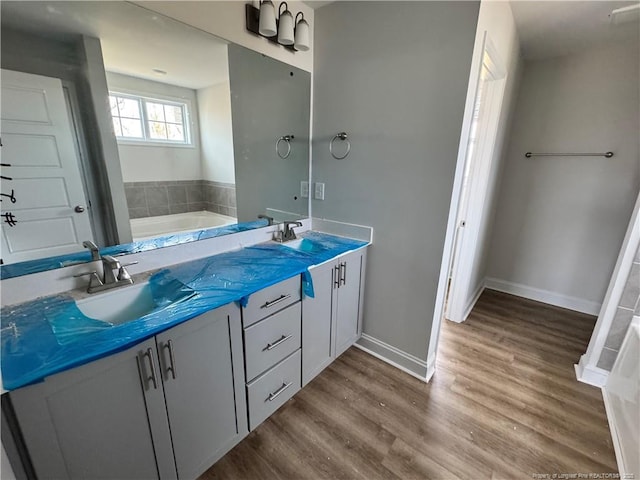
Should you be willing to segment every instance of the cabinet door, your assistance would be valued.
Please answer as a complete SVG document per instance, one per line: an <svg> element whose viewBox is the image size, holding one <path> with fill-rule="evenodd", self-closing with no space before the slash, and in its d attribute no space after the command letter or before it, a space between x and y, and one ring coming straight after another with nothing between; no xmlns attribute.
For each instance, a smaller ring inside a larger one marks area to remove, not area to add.
<svg viewBox="0 0 640 480"><path fill-rule="evenodd" d="M235 305L228 305L202 315L156 336L164 386L165 395L178 476L182 479L196 478L223 455L248 432L246 408L246 398L243 392L244 376L240 311Z"/></svg>
<svg viewBox="0 0 640 480"><path fill-rule="evenodd" d="M360 321L360 310L361 274L363 255L362 251L357 251L345 256L340 259L339 280L340 286L334 291L336 324L335 356L337 357L347 349L359 338L361 330Z"/></svg>
<svg viewBox="0 0 640 480"><path fill-rule="evenodd" d="M302 303L302 386L304 386L332 362L331 340L332 332L332 301L334 264L330 263L310 269L314 288L314 298L304 296Z"/></svg>
<svg viewBox="0 0 640 480"><path fill-rule="evenodd" d="M152 338L131 349L47 378L42 383L12 391L10 397L36 473L39 478L99 479L104 478L176 478L162 387L156 362L151 363L156 354L155 343ZM155 389L151 379L155 375Z"/></svg>

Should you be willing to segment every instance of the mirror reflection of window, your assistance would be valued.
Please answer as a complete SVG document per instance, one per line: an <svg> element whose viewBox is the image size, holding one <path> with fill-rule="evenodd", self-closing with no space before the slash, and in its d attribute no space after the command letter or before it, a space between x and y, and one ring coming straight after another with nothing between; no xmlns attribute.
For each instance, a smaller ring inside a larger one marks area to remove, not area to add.
<svg viewBox="0 0 640 480"><path fill-rule="evenodd" d="M115 134L118 139L147 141L152 142L171 142L185 144L191 144L187 119L189 115L187 103L176 103L154 98L146 98L114 92L110 92L109 98Z"/></svg>

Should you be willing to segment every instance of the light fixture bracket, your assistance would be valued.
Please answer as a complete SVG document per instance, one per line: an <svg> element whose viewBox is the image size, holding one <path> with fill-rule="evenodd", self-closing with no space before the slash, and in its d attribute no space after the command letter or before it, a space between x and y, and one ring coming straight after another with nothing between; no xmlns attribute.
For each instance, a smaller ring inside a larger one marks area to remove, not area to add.
<svg viewBox="0 0 640 480"><path fill-rule="evenodd" d="M277 34L271 37L266 37L260 34L259 30L260 10L252 5L247 3L245 6L246 26L246 30L250 32L263 38L265 38L271 42L281 46L284 48L293 52L297 52L293 45L281 45L278 41L278 36ZM277 29L279 25L279 19L276 19L276 25Z"/></svg>

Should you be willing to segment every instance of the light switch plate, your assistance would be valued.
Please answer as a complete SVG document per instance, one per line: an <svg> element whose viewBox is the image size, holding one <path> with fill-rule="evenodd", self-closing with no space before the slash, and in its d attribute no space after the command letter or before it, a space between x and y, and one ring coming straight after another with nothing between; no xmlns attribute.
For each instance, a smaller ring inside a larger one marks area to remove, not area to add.
<svg viewBox="0 0 640 480"><path fill-rule="evenodd" d="M307 181L301 181L300 184L300 196L303 198L308 198L309 196L309 182Z"/></svg>
<svg viewBox="0 0 640 480"><path fill-rule="evenodd" d="M316 200L324 200L325 190L325 185L326 184L317 182L316 184L315 182L315 194L314 196Z"/></svg>

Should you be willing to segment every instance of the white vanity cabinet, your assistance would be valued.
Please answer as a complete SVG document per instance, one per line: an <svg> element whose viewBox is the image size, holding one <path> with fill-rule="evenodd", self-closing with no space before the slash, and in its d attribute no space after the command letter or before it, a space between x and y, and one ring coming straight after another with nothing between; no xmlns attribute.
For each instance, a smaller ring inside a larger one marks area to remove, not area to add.
<svg viewBox="0 0 640 480"><path fill-rule="evenodd" d="M170 478L193 479L204 471L248 433L247 423L240 311L234 304L214 310L168 330L130 349L47 378L41 383L11 391L10 398L36 475L40 478Z"/></svg>
<svg viewBox="0 0 640 480"><path fill-rule="evenodd" d="M302 302L302 386L304 386L354 343L360 337L362 330L362 312L366 259L366 247L341 256L335 260L310 269L314 287L315 298L305 297Z"/></svg>

